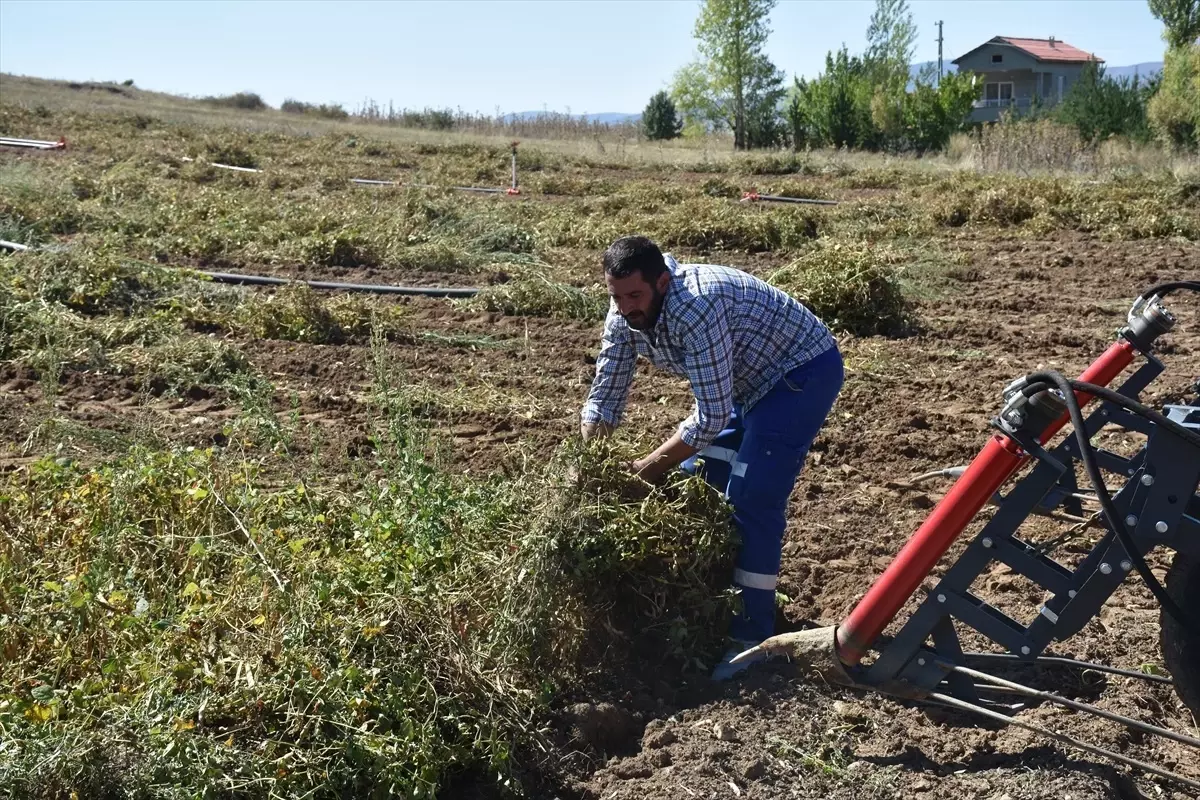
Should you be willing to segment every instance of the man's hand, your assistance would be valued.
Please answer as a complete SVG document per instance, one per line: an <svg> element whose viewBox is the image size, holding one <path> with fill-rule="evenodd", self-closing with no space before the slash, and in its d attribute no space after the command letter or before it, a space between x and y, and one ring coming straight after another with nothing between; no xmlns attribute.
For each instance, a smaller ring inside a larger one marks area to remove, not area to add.
<svg viewBox="0 0 1200 800"><path fill-rule="evenodd" d="M585 423L581 424L581 434L584 441L586 442L594 438L603 438L611 435L615 427L605 422L599 422L597 423Z"/></svg>
<svg viewBox="0 0 1200 800"><path fill-rule="evenodd" d="M660 482L668 472L696 453L697 449L683 442L677 432L665 443L649 455L632 463L630 467L632 471L644 480L653 484Z"/></svg>

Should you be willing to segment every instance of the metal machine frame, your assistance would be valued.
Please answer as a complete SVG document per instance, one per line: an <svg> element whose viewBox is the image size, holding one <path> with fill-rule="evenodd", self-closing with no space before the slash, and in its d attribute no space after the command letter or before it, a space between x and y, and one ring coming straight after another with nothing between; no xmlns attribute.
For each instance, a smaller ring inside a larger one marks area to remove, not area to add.
<svg viewBox="0 0 1200 800"><path fill-rule="evenodd" d="M827 680L944 705L1031 730L1074 747L1158 775L1200 791L1200 782L1024 721L981 698L980 691L1013 693L1034 701L1055 703L1200 749L1200 739L972 669L966 665L973 660L1076 666L1170 684L1171 678L1043 655L1050 644L1078 633L1135 567L1173 616L1194 628L1200 609L1179 609L1152 575L1141 556L1160 545L1195 558L1200 551L1200 404L1166 406L1164 415L1139 403L1137 398L1165 368L1151 351L1154 341L1176 322L1157 294L1179 288L1200 291L1200 282L1187 281L1156 287L1138 298L1118 339L1072 383L1056 373L1039 373L1016 381L1004 391L1005 405L991 423L996 431L970 465L929 474L957 476L956 482L839 626L779 634L735 658L735 662L758 652L792 655ZM1094 523L1106 531L1073 569L1052 559L1046 542L1037 547L1017 535L1029 515L1065 513L1083 529ZM1003 563L1050 595L1027 626L974 594L970 587L993 562ZM979 511L998 497L1000 506L893 638L883 637L883 632ZM1131 457L1093 447L1090 440L1108 424L1146 437L1144 445ZM1007 652L964 653L955 622L971 627ZM1046 446L1072 418L1080 429L1051 448ZM1083 463L1095 494L1082 492L1075 471ZM1114 391L1106 388L1140 357L1145 360ZM997 493L1021 468L1032 465L1003 498ZM1102 506L1090 518L1082 517L1084 501ZM1081 410L1098 395L1101 401L1086 418ZM1124 482L1114 494L1105 473ZM862 663L870 650L879 653L873 663Z"/></svg>

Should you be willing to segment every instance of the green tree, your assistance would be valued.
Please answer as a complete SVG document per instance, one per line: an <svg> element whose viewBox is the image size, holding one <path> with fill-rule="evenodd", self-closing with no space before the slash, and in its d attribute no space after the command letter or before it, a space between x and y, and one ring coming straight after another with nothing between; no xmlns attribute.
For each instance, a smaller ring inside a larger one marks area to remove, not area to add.
<svg viewBox="0 0 1200 800"><path fill-rule="evenodd" d="M745 148L773 147L785 144L787 137L781 113L781 106L787 94L784 84L784 75L764 55L755 69L745 91Z"/></svg>
<svg viewBox="0 0 1200 800"><path fill-rule="evenodd" d="M683 121L684 136L700 135L710 129L723 129L727 125L721 106L703 63L697 61L686 65L678 70L672 80L670 94Z"/></svg>
<svg viewBox="0 0 1200 800"><path fill-rule="evenodd" d="M1070 92L1056 111L1055 116L1061 121L1075 126L1086 141L1090 142L1120 135L1143 141L1148 139L1150 134L1146 114L1146 96L1136 78L1115 80L1105 75L1104 67L1095 61L1090 61L1084 67Z"/></svg>
<svg viewBox="0 0 1200 800"><path fill-rule="evenodd" d="M1200 43L1188 46L1169 49L1166 53L1164 67L1158 90L1149 101L1147 112L1151 128L1158 137L1174 147L1192 149L1200 147Z"/></svg>
<svg viewBox="0 0 1200 800"><path fill-rule="evenodd" d="M931 76L926 75L918 79L913 92L906 95L904 110L904 129L905 145L919 154L945 149L952 134L964 128L977 95L976 78L970 73L951 73L944 76L935 86Z"/></svg>
<svg viewBox="0 0 1200 800"><path fill-rule="evenodd" d="M643 113L642 120L643 131L649 140L666 140L677 138L681 133L683 124L679 117L674 103L666 91L661 91L652 96Z"/></svg>
<svg viewBox="0 0 1200 800"><path fill-rule="evenodd" d="M1182 48L1194 45L1200 37L1200 0L1148 0L1151 13L1165 25L1164 35L1170 49Z"/></svg>
<svg viewBox="0 0 1200 800"><path fill-rule="evenodd" d="M782 96L782 75L764 54L763 49L770 33L768 17L777 0L704 0L694 31L703 59L711 96L710 109L718 110L734 132L735 149L744 149L752 145L748 132L752 119L759 125L769 114L765 104L777 103Z"/></svg>
<svg viewBox="0 0 1200 800"><path fill-rule="evenodd" d="M903 91L909 81L909 67L914 56L917 31L913 17L906 0L876 0L876 7L871 17L867 32L867 47L863 59L868 75L875 85L890 91Z"/></svg>
<svg viewBox="0 0 1200 800"><path fill-rule="evenodd" d="M808 115L819 143L840 147L855 147L863 145L874 138L870 109L871 89L864 62L858 56L851 56L844 45L837 53L827 53L825 70L810 86Z"/></svg>
<svg viewBox="0 0 1200 800"><path fill-rule="evenodd" d="M809 96L809 84L803 78L794 78L793 86L789 89L784 109L784 115L787 125L788 138L793 151L800 151L815 143L809 115L809 110L811 103Z"/></svg>

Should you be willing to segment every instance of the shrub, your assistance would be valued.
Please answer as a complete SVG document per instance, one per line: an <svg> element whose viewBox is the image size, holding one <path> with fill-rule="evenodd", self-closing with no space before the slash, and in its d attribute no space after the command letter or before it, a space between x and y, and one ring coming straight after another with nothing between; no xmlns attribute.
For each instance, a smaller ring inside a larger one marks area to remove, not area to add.
<svg viewBox="0 0 1200 800"><path fill-rule="evenodd" d="M535 275L516 279L482 288L476 296L466 301L467 307L515 316L525 316L596 321L604 317L606 310L605 296L598 288L582 289L549 281L543 277Z"/></svg>
<svg viewBox="0 0 1200 800"><path fill-rule="evenodd" d="M334 234L318 234L307 237L301 244L301 253L305 262L328 267L344 267L348 268L376 266L379 262L378 256L370 242L356 232L351 231Z"/></svg>
<svg viewBox="0 0 1200 800"><path fill-rule="evenodd" d="M797 298L833 329L861 335L900 335L912 330L916 316L901 289L898 270L871 244L820 244L795 262L780 270L770 277L770 282Z"/></svg>
<svg viewBox="0 0 1200 800"><path fill-rule="evenodd" d="M258 94L251 92L240 92L234 94L219 96L204 97L202 101L215 106L254 111L270 108Z"/></svg>
<svg viewBox="0 0 1200 800"><path fill-rule="evenodd" d="M288 98L280 105L280 110L286 113L302 114L330 119L347 119L351 114L339 104L314 104L303 102Z"/></svg>
<svg viewBox="0 0 1200 800"><path fill-rule="evenodd" d="M1022 120L1006 118L999 123L983 127L975 139L972 156L978 168L990 171L1062 170L1066 171L1091 170L1095 160L1095 150L1088 146L1075 126L1063 124L1046 119L1034 120Z"/></svg>

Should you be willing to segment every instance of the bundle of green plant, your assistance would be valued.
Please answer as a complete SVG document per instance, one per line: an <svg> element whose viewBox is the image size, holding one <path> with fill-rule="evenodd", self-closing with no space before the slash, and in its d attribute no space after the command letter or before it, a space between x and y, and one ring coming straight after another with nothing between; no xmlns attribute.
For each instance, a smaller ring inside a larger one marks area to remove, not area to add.
<svg viewBox="0 0 1200 800"><path fill-rule="evenodd" d="M577 600L590 637L582 653L584 667L611 667L624 659L695 662L703 669L720 646L735 599L729 591L729 573L737 540L723 496L699 479L675 471L664 485L652 488L627 470L632 453L606 439L586 444L572 439L560 449L546 474L547 487L534 530L556 543L571 595Z"/></svg>
<svg viewBox="0 0 1200 800"><path fill-rule="evenodd" d="M719 496L695 478L650 491L622 472L605 444L563 452L551 465L513 480L475 482L440 471L422 456L424 436L397 407L394 395L381 401L394 407L376 437L382 475L351 492L301 484L271 491L260 488L256 464L231 451L134 449L125 458L88 469L48 458L0 480L0 594L5 600L0 666L0 783L21 796L139 796L152 798L289 795L434 797L453 780L518 782L532 762L531 749L560 691L628 659L678 670L684 655L705 662L728 608L718 587L732 565L728 513Z"/></svg>
<svg viewBox="0 0 1200 800"><path fill-rule="evenodd" d="M322 344L338 344L353 340L364 340L371 332L375 315L372 301L360 296L323 294L303 284L290 284L268 294L255 293L237 307L229 324L232 329L257 338L276 339ZM394 328L388 319L380 315L381 328Z"/></svg>
<svg viewBox="0 0 1200 800"><path fill-rule="evenodd" d="M912 329L916 321L915 313L901 289L900 271L894 264L894 258L883 252L876 245L821 241L797 260L772 275L769 281L796 297L834 329L861 335L900 335Z"/></svg>
<svg viewBox="0 0 1200 800"><path fill-rule="evenodd" d="M176 388L219 381L250 368L243 357L223 343L205 340L186 331L181 320L158 312L160 303L188 280L182 274L160 267L127 261L104 249L93 250L81 243L78 248L62 252L30 251L0 260L0 358L12 358L32 367L53 382L67 369L93 369L137 377L145 382Z"/></svg>
<svg viewBox="0 0 1200 800"><path fill-rule="evenodd" d="M582 289L552 281L540 275L531 273L517 277L504 283L490 285L482 288L478 294L462 303L465 307L517 316L526 316L597 321L603 318L607 310L607 296L598 286Z"/></svg>
<svg viewBox="0 0 1200 800"><path fill-rule="evenodd" d="M792 207L761 208L746 204L733 203L717 198L690 198L648 221L646 225L627 229L641 230L666 247L684 247L706 252L716 250L752 253L799 247L818 236L817 216L809 210Z"/></svg>

